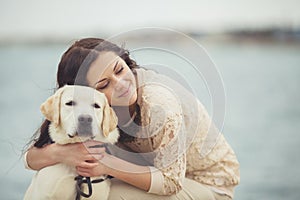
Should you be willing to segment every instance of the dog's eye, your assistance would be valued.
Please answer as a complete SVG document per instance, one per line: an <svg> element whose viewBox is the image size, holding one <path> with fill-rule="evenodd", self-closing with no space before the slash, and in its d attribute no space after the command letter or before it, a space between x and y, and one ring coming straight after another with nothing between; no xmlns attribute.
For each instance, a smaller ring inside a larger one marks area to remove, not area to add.
<svg viewBox="0 0 300 200"><path fill-rule="evenodd" d="M65 105L70 106L74 106L76 103L74 101L70 101L66 103L65 104Z"/></svg>
<svg viewBox="0 0 300 200"><path fill-rule="evenodd" d="M96 103L94 103L93 106L94 108L99 109L101 107Z"/></svg>

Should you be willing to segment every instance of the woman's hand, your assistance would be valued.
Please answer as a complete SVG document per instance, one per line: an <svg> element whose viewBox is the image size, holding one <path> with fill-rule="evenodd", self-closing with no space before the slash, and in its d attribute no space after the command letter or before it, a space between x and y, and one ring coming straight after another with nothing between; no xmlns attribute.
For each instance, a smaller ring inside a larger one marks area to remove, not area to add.
<svg viewBox="0 0 300 200"><path fill-rule="evenodd" d="M110 155L105 152L104 151L101 155L99 160L93 160L87 161L87 164L79 166L76 167L76 170L79 175L88 177L99 176L107 174L108 168L104 161L103 163L103 160L105 160L109 157L112 157L112 155Z"/></svg>
<svg viewBox="0 0 300 200"><path fill-rule="evenodd" d="M39 170L45 167L59 163L64 163L68 165L76 167L77 173L83 176L91 177L94 176L99 176L105 174L110 175L114 177L137 187L146 191L148 191L150 187L151 183L151 174L150 170L148 166L141 166L131 163L109 154L106 154L104 147L100 147L94 148L92 146L103 144L95 141L87 141L89 142L61 145L53 143L42 148L33 147L28 150L27 158L27 162L31 168L35 170Z"/></svg>
<svg viewBox="0 0 300 200"><path fill-rule="evenodd" d="M59 163L63 163L67 165L77 167L90 169L95 167L98 165L98 161L103 158L103 154L105 153L105 147L96 147L94 146L99 145L103 144L103 143L95 141L86 141L88 142L81 143L69 144L63 145L55 144L56 146L57 147L53 148L55 152L54 154L55 158Z"/></svg>

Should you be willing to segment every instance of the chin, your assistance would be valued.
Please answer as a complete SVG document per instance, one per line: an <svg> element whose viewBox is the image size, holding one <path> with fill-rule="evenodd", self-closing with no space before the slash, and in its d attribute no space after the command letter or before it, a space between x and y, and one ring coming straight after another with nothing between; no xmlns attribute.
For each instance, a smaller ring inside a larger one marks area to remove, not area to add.
<svg viewBox="0 0 300 200"><path fill-rule="evenodd" d="M137 94L135 91L134 95L133 93L130 99L128 104L129 106L134 104L135 102L136 104L137 98Z"/></svg>
<svg viewBox="0 0 300 200"><path fill-rule="evenodd" d="M120 98L116 100L114 100L111 102L111 106L129 106L134 104L135 102L136 104L137 98L137 93L135 93L137 92L133 93L129 99L127 98L122 98L122 99Z"/></svg>

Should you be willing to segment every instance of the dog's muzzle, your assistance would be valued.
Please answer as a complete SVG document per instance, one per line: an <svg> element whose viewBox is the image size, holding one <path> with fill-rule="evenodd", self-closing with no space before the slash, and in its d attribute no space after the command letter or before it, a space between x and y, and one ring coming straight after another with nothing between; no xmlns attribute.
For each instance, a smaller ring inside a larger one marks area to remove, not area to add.
<svg viewBox="0 0 300 200"><path fill-rule="evenodd" d="M83 137L92 137L93 135L92 125L93 119L91 115L85 115L83 114L78 116L77 128L77 132L78 136Z"/></svg>

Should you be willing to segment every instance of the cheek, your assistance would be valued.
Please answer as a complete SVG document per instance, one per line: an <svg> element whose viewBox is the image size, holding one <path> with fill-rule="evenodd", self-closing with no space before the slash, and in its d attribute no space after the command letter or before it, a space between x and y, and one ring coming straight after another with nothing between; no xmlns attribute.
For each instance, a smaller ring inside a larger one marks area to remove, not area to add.
<svg viewBox="0 0 300 200"><path fill-rule="evenodd" d="M60 118L61 116L61 126L69 133L73 133L76 128L76 121L73 110L69 109L67 109L62 112Z"/></svg>
<svg viewBox="0 0 300 200"><path fill-rule="evenodd" d="M106 94L105 95L107 99L109 104L111 104L112 97L112 93L113 91L112 90L108 90L102 93Z"/></svg>
<svg viewBox="0 0 300 200"><path fill-rule="evenodd" d="M124 73L124 78L128 79L133 80L135 79L134 75L130 69L129 67Z"/></svg>

